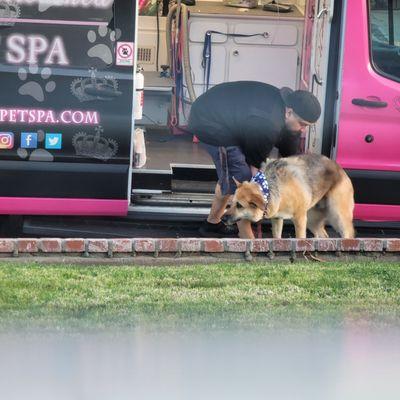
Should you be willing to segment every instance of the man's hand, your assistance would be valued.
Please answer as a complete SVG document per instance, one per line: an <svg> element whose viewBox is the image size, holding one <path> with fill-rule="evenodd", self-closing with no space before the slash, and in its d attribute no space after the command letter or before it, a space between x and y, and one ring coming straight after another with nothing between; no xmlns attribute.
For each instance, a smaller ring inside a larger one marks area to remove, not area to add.
<svg viewBox="0 0 400 400"><path fill-rule="evenodd" d="M255 176L259 170L259 169L251 165L250 167L252 176Z"/></svg>

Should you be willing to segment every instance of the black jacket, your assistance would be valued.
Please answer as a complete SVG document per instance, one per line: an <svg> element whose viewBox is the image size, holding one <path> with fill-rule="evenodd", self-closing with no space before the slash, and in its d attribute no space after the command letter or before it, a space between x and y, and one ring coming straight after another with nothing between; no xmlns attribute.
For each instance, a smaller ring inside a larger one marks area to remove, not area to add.
<svg viewBox="0 0 400 400"><path fill-rule="evenodd" d="M282 156L288 156L297 153L301 136L297 133L292 133L285 130L285 106L281 97L279 89L271 85L252 81L240 81L216 85L197 99L192 106L189 119L189 131L197 136L201 142L217 146L239 146L245 155L247 163L258 168L266 159L274 146L278 147Z"/></svg>

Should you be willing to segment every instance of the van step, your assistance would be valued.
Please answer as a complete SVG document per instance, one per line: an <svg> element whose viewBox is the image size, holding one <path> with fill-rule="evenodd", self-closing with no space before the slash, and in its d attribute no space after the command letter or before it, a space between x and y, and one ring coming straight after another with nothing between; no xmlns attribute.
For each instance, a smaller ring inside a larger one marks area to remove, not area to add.
<svg viewBox="0 0 400 400"><path fill-rule="evenodd" d="M209 213L209 208L197 207L189 207L155 206L133 205L128 208L128 216L138 221L140 220L151 221L189 221L196 222L205 220Z"/></svg>
<svg viewBox="0 0 400 400"><path fill-rule="evenodd" d="M132 176L132 189L148 190L171 191L172 189L172 170L140 169L133 169Z"/></svg>
<svg viewBox="0 0 400 400"><path fill-rule="evenodd" d="M217 179L215 168L213 166L205 165L177 164L171 164L169 169L133 169L132 176L132 185L133 189L151 190L174 191L200 192L205 193L213 192L215 187L215 183Z"/></svg>
<svg viewBox="0 0 400 400"><path fill-rule="evenodd" d="M216 175L215 168L210 157L205 149L199 143L193 143L193 139L191 135L172 135L167 128L162 128L156 129L152 128L147 130L145 135L147 159L146 165L142 168L133 170L133 176L132 185L133 189L164 190L169 191L173 190L172 185L172 181L184 180L189 181L200 181L205 182L212 181L216 182Z"/></svg>
<svg viewBox="0 0 400 400"><path fill-rule="evenodd" d="M215 181L204 181L182 180L172 180L172 193L180 193L184 192L193 193L199 193L210 194L214 193L215 189L216 183Z"/></svg>
<svg viewBox="0 0 400 400"><path fill-rule="evenodd" d="M176 220L195 221L204 220L209 213L210 208L213 196L211 194L195 193L172 193L170 194L161 192L157 193L146 193L143 191L135 191L132 196L132 204L129 208L129 215L138 220Z"/></svg>
<svg viewBox="0 0 400 400"><path fill-rule="evenodd" d="M200 164L184 164L173 163L171 166L174 180L191 180L209 182L217 182L217 177L216 170L214 165Z"/></svg>
<svg viewBox="0 0 400 400"><path fill-rule="evenodd" d="M202 207L209 208L211 204L213 198L213 194L195 193L171 193L143 191L134 191L132 195L132 203L136 205L163 206L196 207Z"/></svg>

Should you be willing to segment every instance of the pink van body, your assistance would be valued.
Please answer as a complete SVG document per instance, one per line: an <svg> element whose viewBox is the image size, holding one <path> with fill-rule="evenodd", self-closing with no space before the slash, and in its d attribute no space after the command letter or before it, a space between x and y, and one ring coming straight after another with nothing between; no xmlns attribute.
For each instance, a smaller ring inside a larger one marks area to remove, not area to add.
<svg viewBox="0 0 400 400"><path fill-rule="evenodd" d="M368 2L364 0L352 0L347 2L342 78L340 86L341 101L338 127L336 161L347 170L386 171L400 172L400 83L378 73L371 62L370 49ZM400 198L395 205L373 204L356 204L355 219L371 221L400 221ZM379 108L362 107L351 103L354 98L387 102L387 106ZM371 144L366 141L366 135L372 135L374 139Z"/></svg>
<svg viewBox="0 0 400 400"><path fill-rule="evenodd" d="M348 0L344 27L345 34L341 81L339 85L340 103L336 150L336 159L342 167L349 171L383 171L400 172L400 83L383 76L376 72L371 62L370 50L368 0ZM15 214L30 215L34 214L49 215L126 215L128 211L128 200L67 199L63 198L12 198L0 197L0 214ZM367 221L400 221L400 198L396 204L356 204L355 218ZM351 102L355 98L388 102L388 106L384 108L370 108L357 106ZM308 42L303 50L310 56L311 36L310 24L306 25ZM306 68L302 73L302 87L307 88L310 78ZM364 137L369 134L374 136L374 143L367 143ZM308 14L316 0L310 0L307 9Z"/></svg>

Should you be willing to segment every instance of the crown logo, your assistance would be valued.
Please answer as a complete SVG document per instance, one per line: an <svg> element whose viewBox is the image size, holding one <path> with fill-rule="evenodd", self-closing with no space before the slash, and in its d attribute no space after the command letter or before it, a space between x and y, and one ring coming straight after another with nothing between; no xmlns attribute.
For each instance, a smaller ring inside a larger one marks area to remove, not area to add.
<svg viewBox="0 0 400 400"><path fill-rule="evenodd" d="M71 91L74 96L77 97L80 102L83 102L95 100L101 100L105 101L112 100L122 94L122 92L118 90L118 81L112 76L105 76L102 78L97 78L96 75L97 70L94 68L89 69L90 77L74 79L71 84Z"/></svg>
<svg viewBox="0 0 400 400"><path fill-rule="evenodd" d="M6 18L12 19L19 18L21 13L20 7L15 1L9 0L0 0L0 18L8 19ZM2 22L1 21L0 26L14 26L16 22L9 21L11 22Z"/></svg>
<svg viewBox="0 0 400 400"><path fill-rule="evenodd" d="M93 158L101 160L106 161L113 157L117 154L118 150L118 144L115 140L107 138L102 137L101 134L103 132L103 128L100 126L95 128L96 134L88 134L85 132L79 132L73 136L72 141L73 146L76 152L76 155L89 158Z"/></svg>

